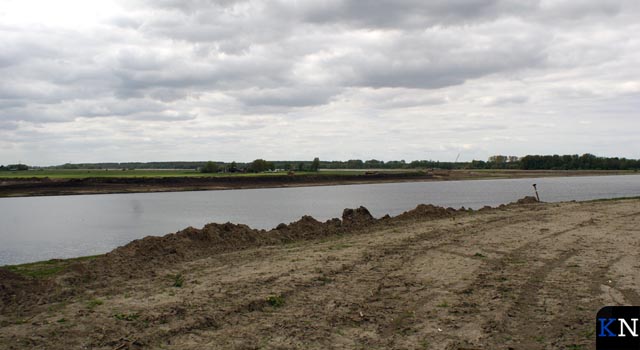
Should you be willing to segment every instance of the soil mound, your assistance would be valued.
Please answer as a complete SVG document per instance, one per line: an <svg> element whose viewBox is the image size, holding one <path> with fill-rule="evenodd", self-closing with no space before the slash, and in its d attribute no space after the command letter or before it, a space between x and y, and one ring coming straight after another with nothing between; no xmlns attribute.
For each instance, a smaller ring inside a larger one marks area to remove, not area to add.
<svg viewBox="0 0 640 350"><path fill-rule="evenodd" d="M95 278L107 276L135 277L140 276L153 276L157 268L218 253L240 249L316 238L341 233L346 233L373 224L377 221L365 207L354 209L344 209L342 220L334 218L325 222L321 222L310 216L303 216L300 220L287 224L281 224L269 231L253 229L245 225L229 223L221 224L214 223L205 225L201 230L191 227L178 232L160 237L150 236L129 243L91 262L87 268L76 268L74 273L70 273L66 282L76 281L87 272Z"/></svg>
<svg viewBox="0 0 640 350"><path fill-rule="evenodd" d="M522 198L517 200L515 203L516 204L522 205L523 204L530 204L539 203L538 201L535 197L531 196L526 196Z"/></svg>
<svg viewBox="0 0 640 350"><path fill-rule="evenodd" d="M142 274L154 274L151 267L160 267L218 252L235 249L252 245L256 245L264 234L264 230L255 230L243 225L228 223L220 224L215 223L206 225L201 229L190 227L179 232L159 237L151 236L136 240L114 250L102 257L95 260L87 270L102 275L122 275L132 277Z"/></svg>
<svg viewBox="0 0 640 350"><path fill-rule="evenodd" d="M414 209L405 212L397 216L396 218L401 219L436 219L450 217L460 212L466 210L458 210L451 208L446 208L429 204L420 204Z"/></svg>
<svg viewBox="0 0 640 350"><path fill-rule="evenodd" d="M361 206L356 209L344 209L342 216L342 221L343 225L348 226L356 226L367 225L372 223L376 221L376 220L365 207Z"/></svg>

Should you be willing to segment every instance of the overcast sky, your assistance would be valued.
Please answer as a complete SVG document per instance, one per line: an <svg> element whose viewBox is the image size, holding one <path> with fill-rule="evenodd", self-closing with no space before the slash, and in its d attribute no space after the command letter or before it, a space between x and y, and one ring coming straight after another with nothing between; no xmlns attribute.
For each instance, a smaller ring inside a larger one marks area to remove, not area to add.
<svg viewBox="0 0 640 350"><path fill-rule="evenodd" d="M369 159L426 159L453 161L460 152L460 160L484 159L493 154L519 155L593 153L598 155L640 158L640 0L560 0L430 0L335 1L133 0L122 1L48 0L0 0L0 164L19 162L42 166L70 162L192 160L250 161L258 157L273 160L319 158L326 160Z"/></svg>

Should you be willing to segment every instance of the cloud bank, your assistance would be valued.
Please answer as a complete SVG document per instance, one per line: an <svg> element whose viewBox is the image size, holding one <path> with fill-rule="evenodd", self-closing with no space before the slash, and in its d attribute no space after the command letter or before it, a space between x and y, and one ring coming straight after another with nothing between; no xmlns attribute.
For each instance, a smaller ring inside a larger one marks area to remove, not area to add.
<svg viewBox="0 0 640 350"><path fill-rule="evenodd" d="M462 160L484 159L493 154L582 153L640 158L640 140L635 135L640 126L640 41L634 33L640 32L640 4L636 1L518 1L512 0L356 1L278 1L142 0L93 3L75 0L45 1L25 0L0 3L0 163L57 164L67 162L194 160L311 159L348 159L352 158L453 160L459 152Z"/></svg>

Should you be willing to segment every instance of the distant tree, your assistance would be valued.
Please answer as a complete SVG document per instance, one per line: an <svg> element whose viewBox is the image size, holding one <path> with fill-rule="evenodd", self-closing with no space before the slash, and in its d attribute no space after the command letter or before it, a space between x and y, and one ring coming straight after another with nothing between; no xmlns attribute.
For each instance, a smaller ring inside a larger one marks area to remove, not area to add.
<svg viewBox="0 0 640 350"><path fill-rule="evenodd" d="M215 163L211 161L208 161L200 170L201 173L216 173L218 170L218 165Z"/></svg>
<svg viewBox="0 0 640 350"><path fill-rule="evenodd" d="M263 159L255 159L251 164L249 168L250 171L258 173L259 172L263 172L267 170L273 170L274 168L274 164Z"/></svg>
<svg viewBox="0 0 640 350"><path fill-rule="evenodd" d="M385 162L374 159L372 159L364 162L364 167L367 168L371 169L372 168L382 168Z"/></svg>
<svg viewBox="0 0 640 350"><path fill-rule="evenodd" d="M232 161L229 167L229 171L231 172L235 172L238 171L237 163L234 161Z"/></svg>
<svg viewBox="0 0 640 350"><path fill-rule="evenodd" d="M364 164L362 160L356 159L352 159L347 161L347 167L351 169L362 169Z"/></svg>
<svg viewBox="0 0 640 350"><path fill-rule="evenodd" d="M471 168L474 169L485 169L487 166L486 162L485 162L481 160L472 160L471 164Z"/></svg>
<svg viewBox="0 0 640 350"><path fill-rule="evenodd" d="M318 171L319 169L320 161L318 157L317 157L313 159L310 169L312 171Z"/></svg>
<svg viewBox="0 0 640 350"><path fill-rule="evenodd" d="M6 166L0 167L1 172L2 171L24 171L29 170L29 166L28 166L24 164L9 164L5 167Z"/></svg>
<svg viewBox="0 0 640 350"><path fill-rule="evenodd" d="M489 157L488 161L494 163L501 164L507 162L508 157L503 155L496 155Z"/></svg>
<svg viewBox="0 0 640 350"><path fill-rule="evenodd" d="M303 171L304 169L304 164L303 162L299 162L297 166L297 170L299 171Z"/></svg>

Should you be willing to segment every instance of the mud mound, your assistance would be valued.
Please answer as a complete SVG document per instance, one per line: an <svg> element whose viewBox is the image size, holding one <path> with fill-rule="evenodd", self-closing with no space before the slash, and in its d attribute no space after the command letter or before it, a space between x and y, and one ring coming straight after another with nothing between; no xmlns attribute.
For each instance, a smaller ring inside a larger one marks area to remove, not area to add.
<svg viewBox="0 0 640 350"><path fill-rule="evenodd" d="M524 204L528 204L539 203L538 201L535 197L531 196L526 196L518 200L514 203L520 205Z"/></svg>
<svg viewBox="0 0 640 350"><path fill-rule="evenodd" d="M346 226L350 226L367 225L376 221L376 220L365 207L361 206L356 209L344 209L342 216L342 223Z"/></svg>
<svg viewBox="0 0 640 350"><path fill-rule="evenodd" d="M465 211L464 209L458 210L451 208L447 208L436 206L429 204L420 204L414 209L405 212L397 216L396 218L401 219L436 219L450 217L460 212L461 211Z"/></svg>
<svg viewBox="0 0 640 350"><path fill-rule="evenodd" d="M152 267L159 267L174 264L178 262L197 258L205 255L258 244L265 231L252 229L245 225L239 225L230 223L220 224L206 224L201 230L191 227L178 232L160 237L150 236L133 241L126 245L118 248L97 259L86 269L88 273L97 273L101 275L118 275L128 277L138 276L142 274L153 275Z"/></svg>
<svg viewBox="0 0 640 350"><path fill-rule="evenodd" d="M266 232L265 235L271 243L288 242L304 239L311 239L340 232L344 232L344 224L341 220L334 218L323 223L310 216L303 216L301 219L288 225L283 224L279 225L276 229Z"/></svg>
<svg viewBox="0 0 640 350"><path fill-rule="evenodd" d="M342 220L335 218L322 223L310 216L303 216L300 220L287 224L281 224L269 231L253 229L246 225L227 223L223 224L209 223L201 229L190 227L181 231L160 237L150 236L137 240L118 248L91 262L86 268L78 267L65 278L66 284L84 279L88 273L93 280L106 276L134 277L145 276L153 276L158 268L179 262L214 255L218 253L252 247L312 239L335 234L349 232L373 224L377 221L365 207L354 209L344 209Z"/></svg>

